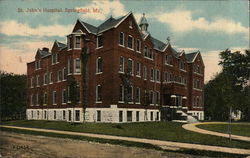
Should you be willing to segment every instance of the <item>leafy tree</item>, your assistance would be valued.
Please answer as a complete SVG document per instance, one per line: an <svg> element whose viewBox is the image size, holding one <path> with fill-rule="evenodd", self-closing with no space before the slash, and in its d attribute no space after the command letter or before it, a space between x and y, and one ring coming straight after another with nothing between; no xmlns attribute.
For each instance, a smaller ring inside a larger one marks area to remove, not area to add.
<svg viewBox="0 0 250 158"><path fill-rule="evenodd" d="M27 78L26 75L18 75L10 73L8 73L0 71L0 110L1 120L12 119L20 119L25 118L26 100L26 82Z"/></svg>

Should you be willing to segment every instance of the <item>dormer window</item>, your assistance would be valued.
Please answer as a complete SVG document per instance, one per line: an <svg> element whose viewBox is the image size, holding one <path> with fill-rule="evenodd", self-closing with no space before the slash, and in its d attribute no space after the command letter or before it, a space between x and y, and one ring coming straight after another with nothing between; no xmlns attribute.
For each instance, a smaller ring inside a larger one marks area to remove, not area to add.
<svg viewBox="0 0 250 158"><path fill-rule="evenodd" d="M172 55L166 55L165 62L166 65L173 65L173 60Z"/></svg>
<svg viewBox="0 0 250 158"><path fill-rule="evenodd" d="M185 70L185 63L181 60L179 63L179 67L181 70Z"/></svg>
<svg viewBox="0 0 250 158"><path fill-rule="evenodd" d="M129 28L132 29L133 27L133 25L132 27L133 23L131 19L129 22Z"/></svg>
<svg viewBox="0 0 250 158"><path fill-rule="evenodd" d="M102 35L98 35L97 38L97 48L102 48L103 46L103 35L101 34Z"/></svg>
<svg viewBox="0 0 250 158"><path fill-rule="evenodd" d="M81 48L80 44L81 40L81 36L75 36L75 48Z"/></svg>
<svg viewBox="0 0 250 158"><path fill-rule="evenodd" d="M41 60L39 60L35 62L35 70L41 69Z"/></svg>
<svg viewBox="0 0 250 158"><path fill-rule="evenodd" d="M54 53L56 54L52 54L52 65L58 63L58 54Z"/></svg>
<svg viewBox="0 0 250 158"><path fill-rule="evenodd" d="M72 36L68 36L67 41L67 43L68 49L72 49L73 47Z"/></svg>

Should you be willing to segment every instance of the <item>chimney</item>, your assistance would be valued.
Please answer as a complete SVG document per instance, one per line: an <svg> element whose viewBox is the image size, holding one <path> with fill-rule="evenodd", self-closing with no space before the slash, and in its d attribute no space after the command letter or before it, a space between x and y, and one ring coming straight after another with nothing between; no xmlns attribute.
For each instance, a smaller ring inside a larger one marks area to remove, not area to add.
<svg viewBox="0 0 250 158"><path fill-rule="evenodd" d="M44 51L49 52L49 48L43 47L42 50Z"/></svg>

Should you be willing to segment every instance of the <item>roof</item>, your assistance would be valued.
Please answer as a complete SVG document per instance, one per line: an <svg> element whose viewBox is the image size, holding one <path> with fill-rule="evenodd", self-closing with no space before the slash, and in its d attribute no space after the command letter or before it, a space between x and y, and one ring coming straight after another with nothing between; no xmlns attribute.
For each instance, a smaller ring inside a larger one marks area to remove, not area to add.
<svg viewBox="0 0 250 158"><path fill-rule="evenodd" d="M144 12L142 17L141 17L139 25L140 25L140 26L145 24L146 25L148 26L148 24L147 20L145 16L145 14Z"/></svg>
<svg viewBox="0 0 250 158"><path fill-rule="evenodd" d="M62 48L68 46L66 44L59 42L56 40L55 42L59 48Z"/></svg>
<svg viewBox="0 0 250 158"><path fill-rule="evenodd" d="M37 54L38 52L41 57L46 57L44 56L50 55L50 52L38 49L37 52Z"/></svg>
<svg viewBox="0 0 250 158"><path fill-rule="evenodd" d="M197 52L193 52L193 53L186 54L186 58L188 62L193 62L195 58L199 52L198 50Z"/></svg>
<svg viewBox="0 0 250 158"><path fill-rule="evenodd" d="M163 43L163 42L151 36L151 40L154 46L154 49L159 49L157 50L163 51L164 49L167 45L168 44Z"/></svg>

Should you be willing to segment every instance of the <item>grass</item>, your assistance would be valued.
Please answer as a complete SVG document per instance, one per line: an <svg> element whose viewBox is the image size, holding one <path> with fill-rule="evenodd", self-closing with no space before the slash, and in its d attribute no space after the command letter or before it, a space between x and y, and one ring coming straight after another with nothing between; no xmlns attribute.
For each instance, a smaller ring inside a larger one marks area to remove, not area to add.
<svg viewBox="0 0 250 158"><path fill-rule="evenodd" d="M237 135L250 137L250 124L231 124L231 130L232 134ZM222 133L228 133L228 124L204 124L196 126L202 129L211 130L209 131L214 131Z"/></svg>
<svg viewBox="0 0 250 158"><path fill-rule="evenodd" d="M230 157L228 158L235 157L242 158L246 156L247 155L237 154L225 153L221 152L207 151L202 150L184 149L176 150L174 151L170 150L166 150L159 147L155 145L144 143L134 142L117 140L113 140L96 138L91 137L79 136L67 135L63 134L59 134L47 132L41 132L33 131L18 129L8 128L0 127L1 132L2 131L18 133L34 135L45 136L49 137L66 138L80 140L95 142L102 143L107 143L111 144L127 146L132 147L136 147L150 149L158 150L166 152L171 152L187 154L204 156L215 157Z"/></svg>
<svg viewBox="0 0 250 158"><path fill-rule="evenodd" d="M168 122L157 122L135 123L114 124L110 123L87 123L73 124L66 122L60 122L39 120L23 120L21 121L8 121L3 123L6 125L10 125L27 127L40 128L60 130L79 132L93 133L102 134L112 135L133 137L153 139L181 142L200 144L208 145L229 147L250 149L250 143L248 142L233 140L231 142L226 138L216 136L206 135L189 131L182 128L182 123Z"/></svg>

